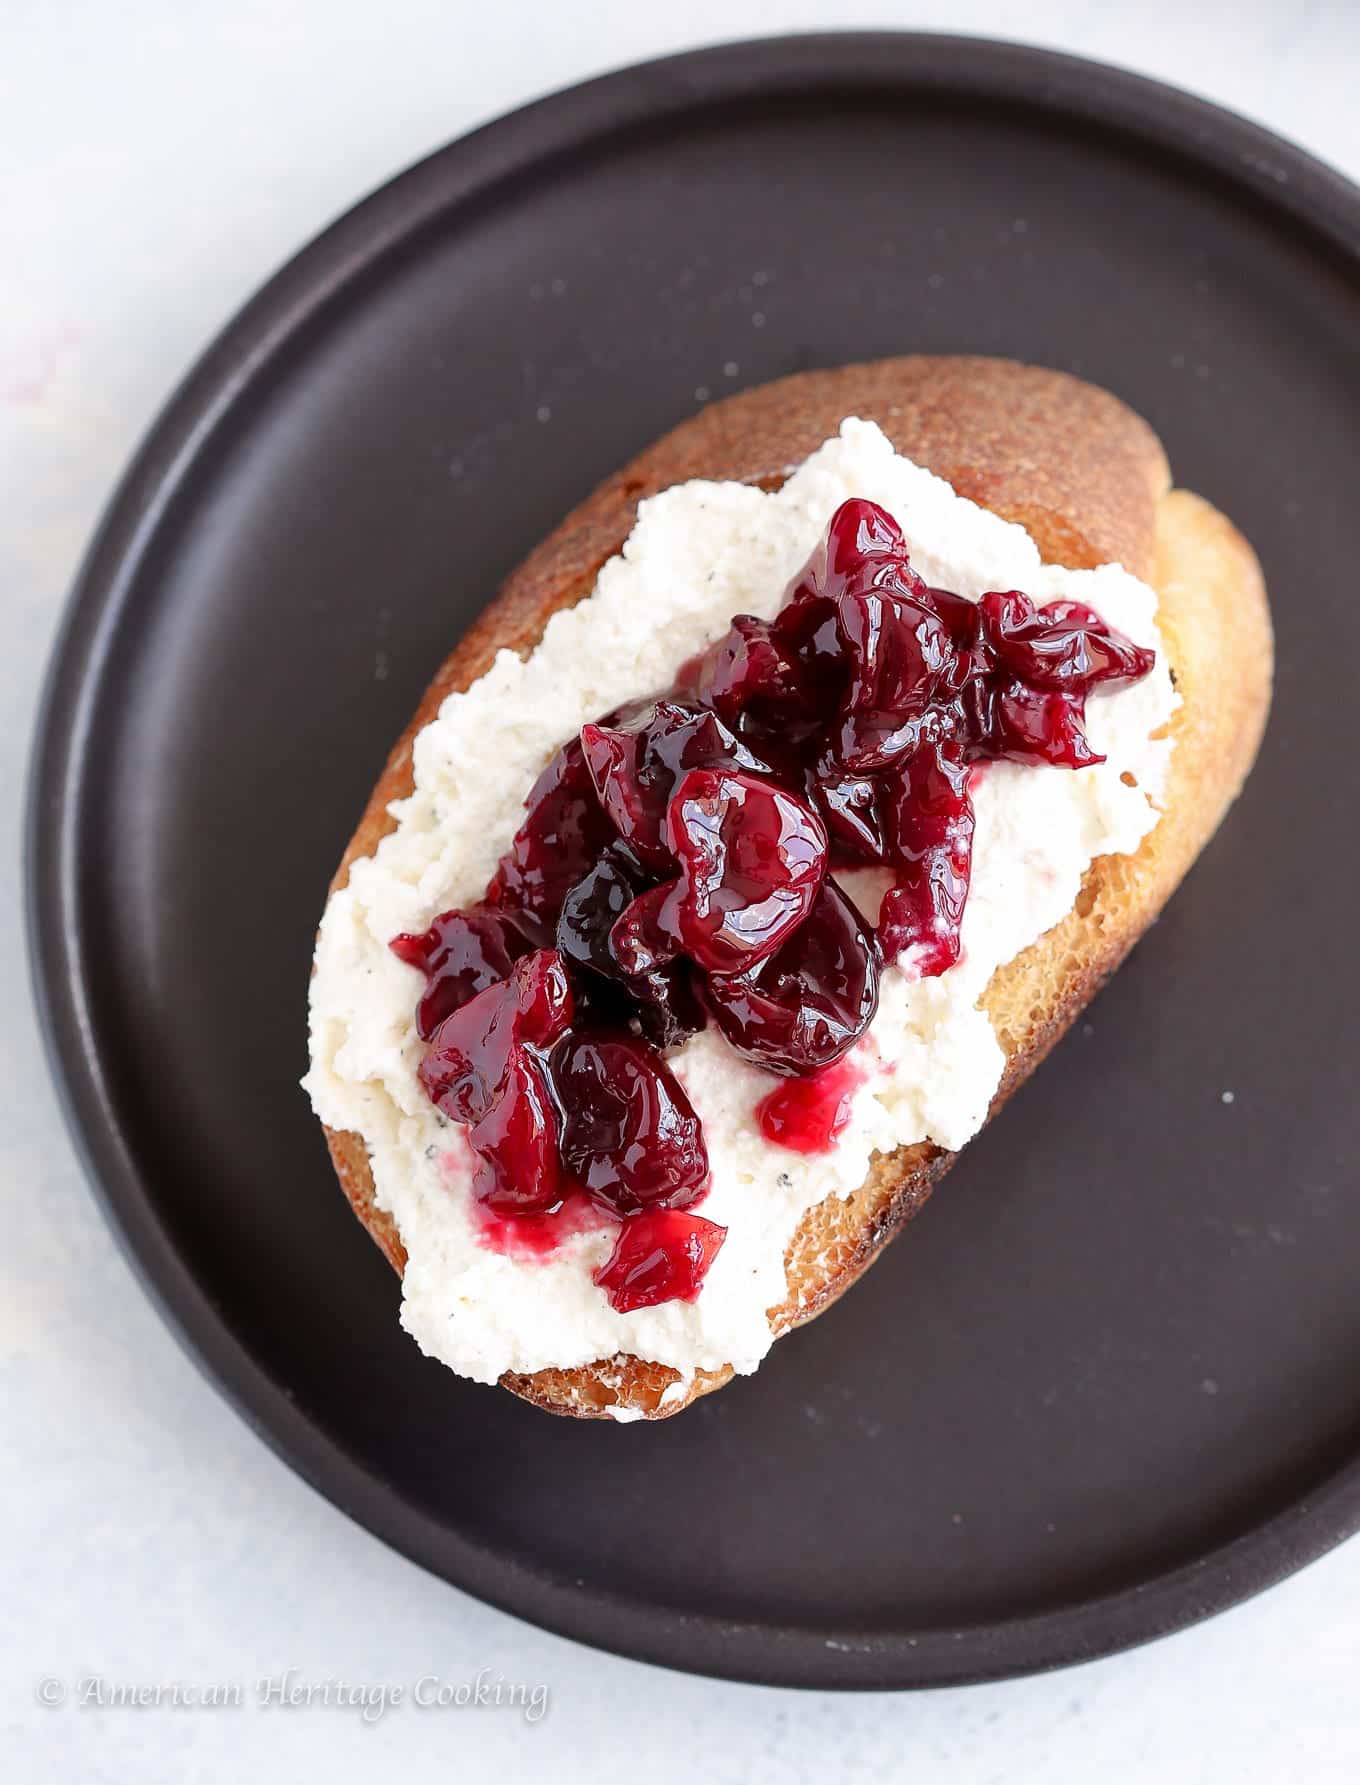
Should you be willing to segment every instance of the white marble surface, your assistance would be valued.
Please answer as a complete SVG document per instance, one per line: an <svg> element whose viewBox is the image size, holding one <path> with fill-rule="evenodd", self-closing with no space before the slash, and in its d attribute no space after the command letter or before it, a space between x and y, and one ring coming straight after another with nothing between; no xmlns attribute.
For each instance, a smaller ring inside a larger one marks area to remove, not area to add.
<svg viewBox="0 0 1360 1785"><path fill-rule="evenodd" d="M1160 1645L1057 1676L918 1697L806 1695L712 1684L605 1658L526 1628L431 1579L349 1523L280 1464L198 1377L137 1288L96 1213L57 1118L27 1004L16 869L21 779L39 675L69 577L106 491L153 411L199 346L296 245L368 188L444 140L522 100L614 64L735 34L848 22L983 31L1081 51L1193 87L1274 127L1360 177L1360 9L1350 0L1194 0L859 3L847 15L826 0L674 0L665 8L621 0L570 6L551 0L301 0L8 0L0 9L0 564L5 636L0 658L0 1116L3 1609L0 1684L7 1780L142 1780L360 1778L588 1777L599 1769L642 1770L658 1785L680 1778L950 1776L963 1781L1129 1779L1354 1781L1360 1768L1360 1544L1352 1543L1261 1599ZM354 1708L261 1709L250 1702L253 1681L294 1668L303 1683L341 1677L373 1687L478 1673L548 1687L548 1713L532 1723L512 1709L394 1710L366 1729ZM246 1682L242 1709L42 1707L35 1694L43 1675L67 1690L90 1674L125 1682Z"/></svg>

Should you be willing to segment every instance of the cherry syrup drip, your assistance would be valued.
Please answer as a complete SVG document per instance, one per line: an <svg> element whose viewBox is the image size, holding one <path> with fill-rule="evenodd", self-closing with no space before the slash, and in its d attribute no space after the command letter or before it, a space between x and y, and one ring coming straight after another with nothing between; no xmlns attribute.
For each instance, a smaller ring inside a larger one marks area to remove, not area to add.
<svg viewBox="0 0 1360 1785"><path fill-rule="evenodd" d="M846 1057L873 1021L883 961L928 978L956 963L971 873L974 820L970 786L981 764L995 760L1078 769L1100 761L1083 728L1086 698L1144 677L1155 660L1076 601L1037 606L1020 591L988 592L976 603L923 582L896 521L873 502L844 502L772 621L737 615L726 633L684 667L671 690L604 715L562 746L530 789L523 821L480 902L439 915L425 933L394 937L393 951L425 975L415 1025L428 1046L420 1081L441 1112L464 1125L478 1163L472 1186L487 1240L523 1256L547 1256L582 1217L618 1224L615 1248L594 1279L618 1310L696 1296L726 1231L691 1212L707 1189L709 1165L700 1122L663 1054L711 1020L737 1052L783 1081L759 1105L760 1130L774 1144L805 1153L830 1149L847 1122L860 1072ZM863 865L892 873L876 927L868 924L830 876Z"/></svg>
<svg viewBox="0 0 1360 1785"><path fill-rule="evenodd" d="M762 1136L772 1144L806 1155L830 1152L852 1117L854 1093L867 1080L867 1072L852 1058L845 1058L809 1077L784 1081L762 1100L755 1111Z"/></svg>

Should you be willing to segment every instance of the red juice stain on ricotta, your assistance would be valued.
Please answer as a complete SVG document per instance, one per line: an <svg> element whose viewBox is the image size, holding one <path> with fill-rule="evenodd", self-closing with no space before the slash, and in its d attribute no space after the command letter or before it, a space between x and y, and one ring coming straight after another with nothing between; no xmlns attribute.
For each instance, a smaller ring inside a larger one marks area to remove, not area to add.
<svg viewBox="0 0 1360 1785"><path fill-rule="evenodd" d="M500 1215L483 1204L474 1203L474 1221L478 1243L484 1248L523 1262L543 1262L557 1255L568 1240L585 1233L612 1229L615 1224L606 1213L596 1208L582 1193L571 1193L553 1212L537 1215Z"/></svg>
<svg viewBox="0 0 1360 1785"><path fill-rule="evenodd" d="M854 1094L869 1076L867 1066L855 1057L849 1057L807 1078L786 1080L760 1102L755 1113L763 1137L772 1144L807 1156L831 1152L852 1117Z"/></svg>

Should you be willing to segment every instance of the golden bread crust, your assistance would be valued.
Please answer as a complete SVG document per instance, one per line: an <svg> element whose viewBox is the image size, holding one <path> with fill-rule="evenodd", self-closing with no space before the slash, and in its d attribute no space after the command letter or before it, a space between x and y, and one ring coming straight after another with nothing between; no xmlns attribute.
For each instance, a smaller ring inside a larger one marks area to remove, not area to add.
<svg viewBox="0 0 1360 1785"><path fill-rule="evenodd" d="M642 498L689 478L735 479L774 487L852 413L878 422L900 450L991 511L1026 526L1046 561L1078 569L1116 560L1159 590L1159 624L1183 703L1171 724L1176 739L1161 818L1136 854L1093 861L1074 910L1040 940L994 975L983 1000L1008 1059L992 1112L1036 1066L1156 916L1234 799L1255 756L1269 704L1273 648L1264 588L1252 550L1226 519L1195 495L1170 489L1165 455L1148 425L1108 393L1063 374L997 359L909 357L789 377L712 406L676 428L594 492L522 564L441 667L389 759L331 885L344 886L352 861L369 854L394 826L387 807L412 791L412 741L450 693L470 686L501 648L530 650L553 612L586 596L601 565L622 546ZM923 1142L876 1159L867 1182L848 1198L831 1196L805 1215L786 1254L787 1297L769 1316L776 1335L813 1317L845 1291L924 1202L955 1156ZM678 1371L632 1357L617 1357L583 1367L502 1377L502 1385L549 1411L599 1418L615 1405L653 1418L668 1416L730 1378L731 1369L701 1373L661 1407ZM393 1219L377 1206L366 1147L359 1135L326 1130L335 1170L355 1212L399 1274L406 1257Z"/></svg>

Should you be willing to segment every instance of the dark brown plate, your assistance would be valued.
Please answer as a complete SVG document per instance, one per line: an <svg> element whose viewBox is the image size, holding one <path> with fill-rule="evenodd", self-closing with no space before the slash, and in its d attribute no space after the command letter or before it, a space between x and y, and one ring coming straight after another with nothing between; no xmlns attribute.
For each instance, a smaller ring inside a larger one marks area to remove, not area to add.
<svg viewBox="0 0 1360 1785"><path fill-rule="evenodd" d="M1351 667L1360 660L1355 463L1360 411L1360 195L1298 151L1194 99L1107 69L1014 47L936 37L842 36L744 44L625 71L531 107L438 153L341 219L252 301L188 378L128 473L85 563L52 673L35 763L29 836L34 960L54 1061L78 1140L116 1228L172 1325L246 1417L321 1491L409 1555L481 1597L589 1642L694 1670L803 1685L904 1686L976 1679L1082 1659L1180 1626L1275 1580L1360 1525L1360 1201L1355 1192L1356 956ZM612 1428L557 1421L427 1363L396 1325L397 1282L345 1208L301 1092L309 952L328 877L382 761L433 668L513 563L598 479L713 393L807 367L915 350L1003 352L1076 371L1127 398L1162 434L1178 476L1242 523L1263 557L1279 627L1278 701L1263 756L1244 798L1154 932L1048 1066L972 1149L910 1233L836 1311L779 1346L764 1369L663 1427Z"/></svg>

